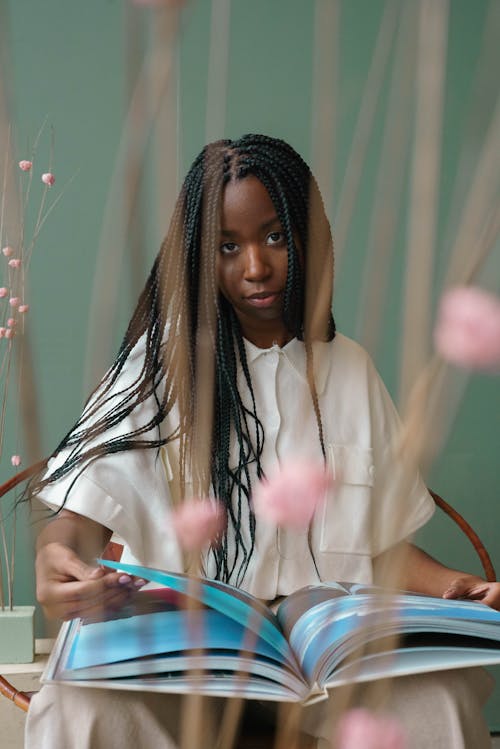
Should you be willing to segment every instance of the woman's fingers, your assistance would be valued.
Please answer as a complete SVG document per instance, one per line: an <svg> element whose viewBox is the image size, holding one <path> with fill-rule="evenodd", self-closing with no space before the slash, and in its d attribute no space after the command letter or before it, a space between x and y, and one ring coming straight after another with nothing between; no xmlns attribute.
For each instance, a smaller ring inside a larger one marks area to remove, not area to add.
<svg viewBox="0 0 500 749"><path fill-rule="evenodd" d="M132 590L130 586L104 579L96 581L78 582L49 583L41 603L52 617L67 619L77 617L104 615L108 612L121 607L127 603L130 598Z"/></svg>
<svg viewBox="0 0 500 749"><path fill-rule="evenodd" d="M464 576L455 580L443 594L443 598L454 599L459 598L481 602L495 609L500 610L500 582L488 582L477 578L473 578Z"/></svg>
<svg viewBox="0 0 500 749"><path fill-rule="evenodd" d="M89 612L95 615L98 611L102 613L122 605L127 601L132 590L136 589L131 578L117 571L109 572L102 568L87 564L71 549L63 544L52 542L43 547L38 553L36 562L37 572L37 597L49 617L66 619Z"/></svg>
<svg viewBox="0 0 500 749"><path fill-rule="evenodd" d="M489 583L485 583L481 588L476 591L477 595L477 599L494 609L500 610L500 583L496 582Z"/></svg>
<svg viewBox="0 0 500 749"><path fill-rule="evenodd" d="M112 614L120 610L130 602L130 591L119 591L114 591L107 597L100 599L89 600L74 602L69 602L61 606L59 618L66 620L72 619L78 617L85 619L103 619L107 618Z"/></svg>

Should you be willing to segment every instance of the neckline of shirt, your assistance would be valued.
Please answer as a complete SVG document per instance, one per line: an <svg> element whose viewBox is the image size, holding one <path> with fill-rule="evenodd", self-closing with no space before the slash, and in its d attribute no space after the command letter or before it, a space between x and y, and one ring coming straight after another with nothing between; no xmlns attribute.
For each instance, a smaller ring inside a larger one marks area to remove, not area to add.
<svg viewBox="0 0 500 749"><path fill-rule="evenodd" d="M272 353L277 353L281 358L283 362L287 363L300 379L307 383L307 372L306 353L304 343L296 338L293 338L281 348L277 343L268 348L260 348L246 339L243 338L248 362L252 364ZM316 341L312 343L314 367L314 379L318 395L322 393L325 387L331 363L331 346L335 339L329 342Z"/></svg>

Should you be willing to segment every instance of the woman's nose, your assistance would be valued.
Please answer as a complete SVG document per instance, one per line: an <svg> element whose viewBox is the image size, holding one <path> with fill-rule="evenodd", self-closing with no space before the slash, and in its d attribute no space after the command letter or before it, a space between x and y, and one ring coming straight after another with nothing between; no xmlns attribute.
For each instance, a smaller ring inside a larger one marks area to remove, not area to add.
<svg viewBox="0 0 500 749"><path fill-rule="evenodd" d="M259 281L265 279L269 274L271 270L269 263L268 263L265 249L256 244L247 246L245 253L245 279L249 281Z"/></svg>

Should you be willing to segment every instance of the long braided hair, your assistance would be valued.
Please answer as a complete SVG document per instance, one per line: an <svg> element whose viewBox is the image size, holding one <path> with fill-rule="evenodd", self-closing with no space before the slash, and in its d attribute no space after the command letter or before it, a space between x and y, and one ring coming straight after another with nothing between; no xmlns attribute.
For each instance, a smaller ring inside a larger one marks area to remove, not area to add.
<svg viewBox="0 0 500 749"><path fill-rule="evenodd" d="M256 523L250 504L251 488L249 465L254 462L257 477L265 475L261 460L265 433L258 414L240 324L232 307L218 291L215 266L224 185L253 174L266 187L281 223L288 248L288 267L283 309L284 322L291 335L305 342L309 386L323 455L325 451L321 419L313 374L312 339L332 340L336 331L330 307L333 278L333 241L317 184L306 162L286 142L263 135L248 134L236 140L221 140L206 146L191 165L177 200L169 230L143 289L114 363L88 402L81 417L52 454L67 450L67 457L61 465L33 485L32 495L75 470L76 474L66 497L81 473L99 457L133 449L157 449L179 439L181 494L193 466L193 448L198 408L197 395L197 347L210 343L214 367L212 440L207 478L213 492L226 507L228 527L213 549L217 579L241 584L254 548ZM157 406L154 415L131 431L111 436L110 432L151 397ZM146 349L138 377L121 387L120 377L134 348L142 338ZM312 293L327 278L328 302L320 312L308 304ZM253 407L245 407L237 386L237 374L241 368ZM165 435L159 429L175 406L179 413L178 423ZM230 467L230 451L233 440L237 440L238 465ZM248 517L250 545L241 534L241 516ZM236 543L228 544L228 529Z"/></svg>

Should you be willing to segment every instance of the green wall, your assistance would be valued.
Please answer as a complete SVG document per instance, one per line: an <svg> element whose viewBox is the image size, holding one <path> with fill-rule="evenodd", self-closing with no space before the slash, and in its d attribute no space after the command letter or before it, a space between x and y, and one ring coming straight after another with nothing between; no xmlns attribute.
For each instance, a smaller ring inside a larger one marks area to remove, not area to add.
<svg viewBox="0 0 500 749"><path fill-rule="evenodd" d="M90 299L102 222L126 106L127 77L131 67L127 49L145 42L150 11L138 9L126 18L126 0L87 0L84 4L55 0L9 0L3 70L8 77L20 159L46 117L55 131L54 169L58 187L74 176L61 202L47 222L34 254L30 275L31 330L44 454L53 448L78 415L84 396L84 376ZM253 130L284 137L309 160L311 151L314 3L303 0L232 0L225 132L219 135L231 137ZM498 482L499 413L498 378L477 375L470 380L447 442L434 464L428 482L472 521L500 569ZM451 0L439 209L439 229L435 289L437 296L447 262L447 232L457 217L451 204L459 155L466 149L472 164L484 137L488 115L475 112L472 86L486 29L487 0ZM327 206L335 228L338 219L335 199L340 191L368 69L385 4L380 0L343 0L340 11L336 53L339 75L335 112L336 164L332 204ZM211 1L191 3L182 17L180 46L176 54L179 110L177 146L182 174L205 141L205 119ZM355 337L362 308L362 269L365 265L380 148L385 126L384 117L389 81L382 88L361 187L336 280L334 309L339 330ZM372 353L393 396L397 395L406 209L408 183L406 174L395 250L390 267L379 345ZM436 517L421 534L426 548L451 566L478 571L474 555L445 518ZM18 602L33 600L32 563L29 534L22 530L18 556ZM133 303L129 276L122 276L118 321L103 320L116 345ZM169 221L167 215L144 234L144 272ZM4 478L11 474L9 460L16 428L16 413L10 415L1 467ZM488 285L495 290L500 286L498 244L496 266L490 266ZM50 140L48 130L39 149L40 159L48 153ZM134 275L135 293L139 292L144 279ZM398 12L404 4L402 0L393 4ZM491 93L498 97L496 80Z"/></svg>

